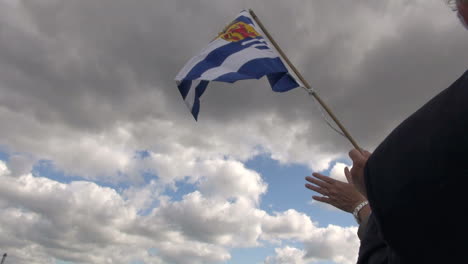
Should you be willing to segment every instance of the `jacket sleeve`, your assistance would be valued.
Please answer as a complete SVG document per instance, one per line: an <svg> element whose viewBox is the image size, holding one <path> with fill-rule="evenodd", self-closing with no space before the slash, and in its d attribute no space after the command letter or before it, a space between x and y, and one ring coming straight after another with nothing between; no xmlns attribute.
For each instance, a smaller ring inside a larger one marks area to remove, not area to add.
<svg viewBox="0 0 468 264"><path fill-rule="evenodd" d="M358 231L358 235L361 241L359 252L358 264L389 264L389 249L385 241L381 238L375 218L373 214L371 214L367 221L363 221L360 226Z"/></svg>
<svg viewBox="0 0 468 264"><path fill-rule="evenodd" d="M363 240L365 232L366 232L368 220L370 215L366 217L367 218L362 219L358 229L358 231L357 233L360 240Z"/></svg>

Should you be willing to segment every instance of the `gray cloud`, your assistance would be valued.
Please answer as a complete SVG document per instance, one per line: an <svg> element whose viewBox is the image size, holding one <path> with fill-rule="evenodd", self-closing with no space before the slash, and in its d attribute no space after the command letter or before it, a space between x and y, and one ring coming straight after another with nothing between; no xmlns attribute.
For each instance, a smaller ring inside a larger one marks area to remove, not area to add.
<svg viewBox="0 0 468 264"><path fill-rule="evenodd" d="M134 122L156 117L185 121L187 114L183 108L172 79L188 58L198 52L219 28L233 17L244 3L202 1L198 3L183 1L102 1L58 1L18 2L16 9L3 3L5 12L12 12L16 15L4 16L1 31L6 37L2 39L0 53L2 73L2 106L18 112L31 114L40 121L64 124L75 129L87 131L101 131L118 122L127 121ZM462 51L466 37L456 25L455 19L441 4L399 1L393 4L364 1L358 4L336 1L307 3L297 0L285 5L278 1L265 6L261 0L250 4L262 18L290 56L295 59L305 75L336 111L357 138L365 144L376 144L376 138L381 138L395 122L415 109L410 105L420 105L424 100L443 88L464 69L465 55ZM264 82L243 82L235 86L212 84L202 104L201 123L212 119L219 123L237 122L244 116L272 113L292 122L307 122L316 139L329 141L327 148L340 151L346 143L339 142L322 123L309 98L300 90L283 95L273 94ZM368 138L369 130L378 135ZM447 24L448 19L453 19L453 25ZM163 108L154 105L164 104Z"/></svg>
<svg viewBox="0 0 468 264"><path fill-rule="evenodd" d="M6 36L0 43L1 93L0 104L12 111L26 114L45 124L61 124L76 131L89 132L103 131L120 122L134 123L154 118L179 122L192 122L182 104L172 79L185 62L206 44L209 39L242 8L247 6L246 2L210 1L193 2L181 1L102 1L51 1L2 3L9 15L2 16L1 33ZM464 70L465 54L463 50L466 37L457 25L456 19L442 4L404 1L374 3L370 1L350 3L344 1L306 2L296 0L286 5L277 0L266 5L261 1L248 2L253 7L312 84L333 108L359 142L366 146L375 146L393 125L447 85ZM275 114L287 127L291 122L309 124L307 134L314 135L305 142L310 146L324 141L329 151L340 152L350 147L323 124L309 97L299 90L280 95L271 92L266 82L245 81L234 86L212 84L204 98L200 124L243 122L246 116Z"/></svg>

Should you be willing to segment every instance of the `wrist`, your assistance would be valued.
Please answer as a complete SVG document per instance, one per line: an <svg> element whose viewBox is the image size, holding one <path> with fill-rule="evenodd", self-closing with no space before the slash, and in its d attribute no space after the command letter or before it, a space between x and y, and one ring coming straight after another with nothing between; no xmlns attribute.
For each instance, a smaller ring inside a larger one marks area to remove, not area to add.
<svg viewBox="0 0 468 264"><path fill-rule="evenodd" d="M365 222L371 213L370 205L368 204L367 204L360 210L358 214L358 219L359 217L360 223L361 223Z"/></svg>

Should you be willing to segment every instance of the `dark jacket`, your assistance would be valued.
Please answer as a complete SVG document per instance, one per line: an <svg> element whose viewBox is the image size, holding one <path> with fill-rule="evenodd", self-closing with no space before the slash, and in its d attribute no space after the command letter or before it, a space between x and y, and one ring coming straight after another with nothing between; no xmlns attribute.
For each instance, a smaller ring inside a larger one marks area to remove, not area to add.
<svg viewBox="0 0 468 264"><path fill-rule="evenodd" d="M402 123L379 145L367 162L364 175L369 202L373 212L369 219L361 244L358 263L468 263L468 71L448 88L440 93Z"/></svg>

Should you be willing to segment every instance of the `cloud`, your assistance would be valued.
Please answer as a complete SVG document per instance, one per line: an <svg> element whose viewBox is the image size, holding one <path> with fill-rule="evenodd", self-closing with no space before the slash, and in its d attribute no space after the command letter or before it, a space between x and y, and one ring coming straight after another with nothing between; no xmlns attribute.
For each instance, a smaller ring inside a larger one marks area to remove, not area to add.
<svg viewBox="0 0 468 264"><path fill-rule="evenodd" d="M4 162L0 162L0 175L9 175L11 173L8 168Z"/></svg>
<svg viewBox="0 0 468 264"><path fill-rule="evenodd" d="M12 172L13 175L17 175L17 176L25 174L31 171L33 166L36 162L35 160L28 155L14 154L9 157L8 162L8 166Z"/></svg>
<svg viewBox="0 0 468 264"><path fill-rule="evenodd" d="M14 152L30 153L34 159L50 159L59 170L86 178L110 181L138 180L134 173L137 167L132 159L135 151L146 149L163 156L170 150L181 149L208 155L231 156L242 161L265 151L280 162L305 164L318 171L326 169L331 161L340 157L351 147L344 139L330 131L324 124L310 97L299 89L282 95L272 93L264 81L247 81L231 86L213 83L203 98L201 117L199 124L192 121L172 80L185 61L201 49L218 29L244 5L240 2L203 2L196 6L189 2L161 0L156 2L142 0L135 2L101 0L97 1L46 1L36 2L2 1L2 34L7 36L0 41L0 93L0 123L10 124L2 131L0 143ZM371 149L400 121L437 92L445 87L464 70L464 43L467 38L453 15L440 3L394 1L390 3L339 3L310 3L296 0L286 5L279 1L273 1L265 8L260 0L250 3L259 14L275 33L283 47L342 120L360 144ZM115 179L124 173L126 177Z"/></svg>
<svg viewBox="0 0 468 264"><path fill-rule="evenodd" d="M347 264L356 262L360 243L357 234L357 227L343 227L332 225L325 227L319 227L305 214L292 210L288 211L271 216L267 216L263 228L265 239L277 239L299 241L303 243L305 248L303 254L295 250L285 249L277 251L277 256L276 261L281 260L280 256L286 254L289 258L291 255L286 253L295 253L291 256L297 257L302 254L304 263L308 263L308 261L331 260L337 263ZM268 261L275 261L271 257Z"/></svg>
<svg viewBox="0 0 468 264"><path fill-rule="evenodd" d="M223 197L211 198L198 191L187 194L179 201L173 201L155 193L148 194L150 201L158 200L157 205L147 214L140 214L139 202L132 201L133 197L119 193L113 189L100 186L91 182L77 181L66 184L28 174L14 177L10 175L4 162L0 162L1 174L0 179L8 184L0 185L0 206L2 213L0 235L0 245L15 263L53 263L55 258L80 263L128 263L137 259L149 263L218 263L231 259L229 249L239 247L258 247L265 243L287 240L294 240L310 245L311 251L306 253L321 259L336 259L353 257L353 239L350 232L357 230L334 227L318 228L306 214L291 210L271 215L260 209L245 196L233 201ZM333 249L340 238L344 238L345 243L349 243L346 255ZM315 252L316 244L322 248Z"/></svg>
<svg viewBox="0 0 468 264"><path fill-rule="evenodd" d="M202 175L206 175L201 180L199 185L200 191L207 195L227 199L232 198L236 199L241 198L245 198L254 202L258 203L261 195L267 192L267 185L258 173L254 171L246 169L242 163L236 161L214 160L210 160L208 161L204 161L196 170Z"/></svg>
<svg viewBox="0 0 468 264"><path fill-rule="evenodd" d="M175 230L165 229L171 225L164 216L152 217L145 217L137 214L136 208L113 189L102 187L90 182L74 182L63 184L45 178L33 177L30 173L14 179L4 173L1 178L9 183L1 186L2 213L0 235L2 248L9 253L9 258L16 263L52 263L54 258L81 263L128 263L134 260L144 260L151 263L187 263L182 260L192 258L194 263L216 263L229 258L228 252L221 247L188 239ZM140 234L136 231L149 220L156 231ZM153 256L147 251L152 248L157 248L158 256Z"/></svg>
<svg viewBox="0 0 468 264"><path fill-rule="evenodd" d="M266 264L270 264L307 263L315 263L326 260L333 261L334 263L347 264L356 263L359 245L359 240L356 235L357 229L356 227L342 227L331 225L323 228L314 227L301 235L295 234L304 245L304 249L298 249L293 247L287 246L283 248L276 248L275 251L276 255L267 257L265 261Z"/></svg>
<svg viewBox="0 0 468 264"><path fill-rule="evenodd" d="M218 245L231 246L254 246L258 245L258 239L262 231L261 226L261 219L265 212L252 207L250 203L240 200L233 203L222 200L214 200L205 198L198 191L185 196L182 201L168 204L156 209L154 213L155 217L162 217L167 223L171 223L174 229L178 229L187 236L195 240Z"/></svg>
<svg viewBox="0 0 468 264"><path fill-rule="evenodd" d="M344 168L347 167L348 167L350 170L352 166L350 166L344 163L338 162L333 166L333 167L330 172L330 174L329 176L337 180L344 182L348 182L344 173Z"/></svg>
<svg viewBox="0 0 468 264"><path fill-rule="evenodd" d="M276 239L292 239L302 241L307 240L318 228L315 223L313 223L309 217L303 213L291 209L284 212L278 212L273 216L265 216L263 228L264 233L263 235L265 239L275 240Z"/></svg>
<svg viewBox="0 0 468 264"><path fill-rule="evenodd" d="M357 255L360 243L358 238L356 235L357 231L357 227L343 227L332 225L330 225L325 228L320 229L313 233L308 240L304 242L304 245L306 253L305 258L311 260L331 260L337 263L347 264L356 263L357 259Z"/></svg>
<svg viewBox="0 0 468 264"><path fill-rule="evenodd" d="M1 240L3 249L8 251L10 257L17 263L41 263L41 259L34 259L38 256L47 256L45 263L51 263L53 258L64 258L72 261L94 263L106 263L106 259L112 256L110 242L115 245L124 240L131 244L135 239L119 231L135 217L135 211L125 206L125 201L112 189L101 187L89 182L73 182L69 184L63 184L44 178L36 178L29 174L14 178L2 174L2 181L9 182L0 187L1 191L0 200L6 203L2 207L2 236L5 238ZM86 250L90 254L81 254Z"/></svg>
<svg viewBox="0 0 468 264"><path fill-rule="evenodd" d="M287 246L288 247L280 248L276 248L275 250L276 256L271 256L267 257L264 263L267 264L304 264L306 263L303 258L305 254L305 252L299 249Z"/></svg>
<svg viewBox="0 0 468 264"><path fill-rule="evenodd" d="M28 2L2 1L2 33L7 36L0 41L1 94L0 122L5 123L19 122L2 131L2 144L9 146L12 150L31 153L41 159L50 159L62 170L91 178L102 177L107 178L128 167L134 151L149 148L155 152L161 139L183 143L183 147L226 154L245 159L255 154L259 146L279 161L303 163L317 170L325 170L330 162L350 147L346 141L333 133L324 125L310 98L301 90L279 95L272 93L265 82L246 81L235 85L235 90L219 84L212 84L203 100L200 124L196 125L187 112L172 80L179 68L205 44L218 29L217 25L223 24L241 8L241 3L203 1L199 8L182 1L134 2L101 0L64 2L56 1ZM275 0L259 13L274 31L288 52L362 145L373 146L401 119L435 92L444 88L462 71L464 37L457 26L455 18L442 6L434 3L395 1L391 4L340 3L340 9L333 3L306 3L297 0L287 5ZM279 9L284 20L275 20ZM252 7L262 6L261 1L254 1ZM440 46L454 52L441 52ZM109 164L118 166L109 172ZM417 71L415 65L426 65ZM166 15L177 12L184 15ZM296 41L287 41L288 36Z"/></svg>

